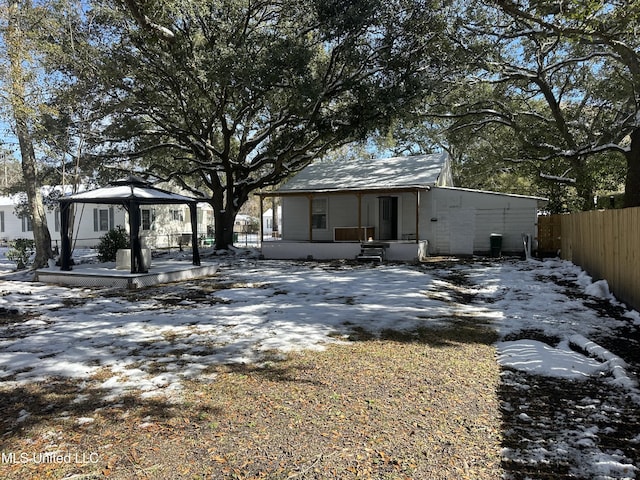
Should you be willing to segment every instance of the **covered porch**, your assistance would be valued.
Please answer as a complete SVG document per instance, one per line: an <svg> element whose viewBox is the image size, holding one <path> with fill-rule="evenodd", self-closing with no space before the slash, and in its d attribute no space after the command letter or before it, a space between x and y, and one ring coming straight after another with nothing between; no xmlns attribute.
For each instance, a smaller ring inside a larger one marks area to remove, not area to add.
<svg viewBox="0 0 640 480"><path fill-rule="evenodd" d="M263 217L265 199L271 198L274 204L278 201L282 204L282 221L278 232L266 232L261 221L261 238L273 238L262 243L262 253L265 258L276 259L353 259L375 249L380 252L385 260L412 261L420 257L422 251L426 257L426 238L422 238L421 219L427 213L422 211L429 187L405 187L394 187L339 190L327 189L308 191L290 191L260 192L260 212Z"/></svg>

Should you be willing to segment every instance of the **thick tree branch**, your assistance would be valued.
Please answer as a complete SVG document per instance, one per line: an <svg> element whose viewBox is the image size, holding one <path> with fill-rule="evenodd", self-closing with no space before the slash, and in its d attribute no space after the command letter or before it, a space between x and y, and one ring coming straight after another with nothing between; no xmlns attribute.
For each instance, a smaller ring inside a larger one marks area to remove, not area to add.
<svg viewBox="0 0 640 480"><path fill-rule="evenodd" d="M172 41L176 38L174 32L168 28L154 22L146 15L142 11L139 7L136 0L122 0L139 25L144 29L156 33L161 38L167 41Z"/></svg>

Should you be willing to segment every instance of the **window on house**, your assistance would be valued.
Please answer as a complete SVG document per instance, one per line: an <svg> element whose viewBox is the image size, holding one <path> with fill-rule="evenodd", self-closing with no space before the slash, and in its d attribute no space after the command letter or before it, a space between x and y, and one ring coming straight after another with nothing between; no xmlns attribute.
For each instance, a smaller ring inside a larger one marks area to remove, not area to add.
<svg viewBox="0 0 640 480"><path fill-rule="evenodd" d="M5 218L4 211L0 211L0 232L5 232Z"/></svg>
<svg viewBox="0 0 640 480"><path fill-rule="evenodd" d="M142 230L152 230L152 225L155 220L155 211L148 209L141 209L141 224Z"/></svg>
<svg viewBox="0 0 640 480"><path fill-rule="evenodd" d="M327 229L327 220L328 202L326 198L318 198L312 200L312 216L311 214L312 228L315 229Z"/></svg>
<svg viewBox="0 0 640 480"><path fill-rule="evenodd" d="M171 210L170 213L170 218L175 221L184 222L184 215L182 210Z"/></svg>
<svg viewBox="0 0 640 480"><path fill-rule="evenodd" d="M21 217L22 227L22 232L29 232L33 231L32 223L32 219L28 216L23 216Z"/></svg>
<svg viewBox="0 0 640 480"><path fill-rule="evenodd" d="M94 219L94 231L97 232L109 231L110 229L114 228L114 208L112 207L103 209L97 208L93 209Z"/></svg>
<svg viewBox="0 0 640 480"><path fill-rule="evenodd" d="M100 209L96 208L94 211L94 232L103 232L109 231L110 227L109 216L109 209Z"/></svg>

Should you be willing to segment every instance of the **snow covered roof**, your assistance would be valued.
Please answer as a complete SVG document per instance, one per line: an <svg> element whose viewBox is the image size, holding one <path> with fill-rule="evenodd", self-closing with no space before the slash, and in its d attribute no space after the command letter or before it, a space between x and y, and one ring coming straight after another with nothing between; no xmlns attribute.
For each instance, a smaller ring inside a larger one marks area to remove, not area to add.
<svg viewBox="0 0 640 480"><path fill-rule="evenodd" d="M14 207L17 203L17 202L14 196L0 196L0 207L4 207L9 206Z"/></svg>
<svg viewBox="0 0 640 480"><path fill-rule="evenodd" d="M548 202L548 198L537 196L518 194L499 192L466 188L459 187L455 187L443 186L442 188L450 190L455 190L493 195L507 197L519 198L535 200L537 201L539 206L545 206Z"/></svg>
<svg viewBox="0 0 640 480"><path fill-rule="evenodd" d="M317 162L308 166L280 188L279 192L305 192L340 190L360 190L438 186L453 186L450 169L449 157L447 152L433 154L375 159L365 158L359 158L330 162Z"/></svg>
<svg viewBox="0 0 640 480"><path fill-rule="evenodd" d="M88 191L68 196L60 199L60 201L68 202L89 203L125 203L134 199L137 203L149 204L168 203L191 203L197 201L196 199L151 186L151 184L133 176L128 177L128 178L116 181L109 186Z"/></svg>
<svg viewBox="0 0 640 480"><path fill-rule="evenodd" d="M10 195L0 196L0 207L15 206L26 202L26 193L24 192ZM49 185L44 185L40 187L41 194L43 197L47 197L52 194L57 193L55 194L70 195L71 193L71 186L67 185L66 186L56 185L55 186ZM80 185L81 190L85 188Z"/></svg>

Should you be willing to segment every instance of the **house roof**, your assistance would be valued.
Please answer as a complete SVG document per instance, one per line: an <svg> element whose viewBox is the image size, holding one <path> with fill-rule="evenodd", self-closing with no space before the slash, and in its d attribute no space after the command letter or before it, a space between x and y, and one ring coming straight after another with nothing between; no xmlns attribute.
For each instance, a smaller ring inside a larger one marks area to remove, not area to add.
<svg viewBox="0 0 640 480"><path fill-rule="evenodd" d="M424 187L439 185L453 186L450 170L449 157L447 152L434 154L373 159L367 158L358 158L328 162L315 162L304 169L280 188L278 192L284 193L350 190L367 190Z"/></svg>
<svg viewBox="0 0 640 480"><path fill-rule="evenodd" d="M541 207L547 204L549 200L548 198L536 196L519 194L508 193L474 189L467 188L457 187L442 186L441 188L448 190L454 190L467 192L484 194L491 195L514 198L519 198L532 200L536 200L539 207Z"/></svg>
<svg viewBox="0 0 640 480"><path fill-rule="evenodd" d="M196 199L151 186L151 184L131 175L130 177L118 181L112 182L110 186L87 191L58 199L62 202L93 203L109 203L113 204L126 203L134 199L136 203L145 204L161 204L192 203L197 201Z"/></svg>
<svg viewBox="0 0 640 480"><path fill-rule="evenodd" d="M12 196L0 196L0 207L13 206L15 206L17 203L16 199Z"/></svg>

